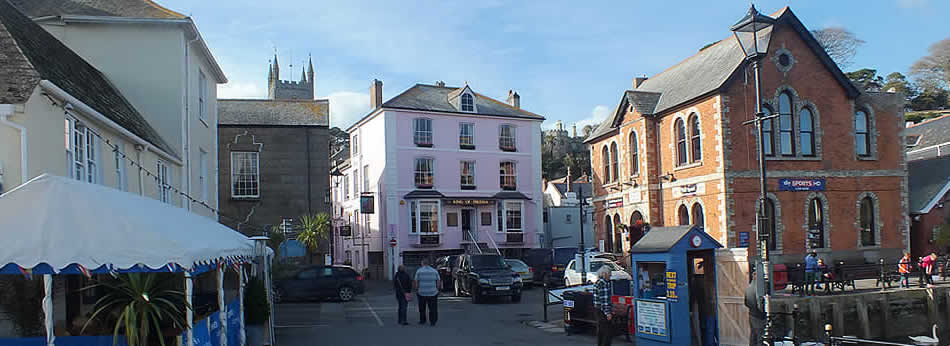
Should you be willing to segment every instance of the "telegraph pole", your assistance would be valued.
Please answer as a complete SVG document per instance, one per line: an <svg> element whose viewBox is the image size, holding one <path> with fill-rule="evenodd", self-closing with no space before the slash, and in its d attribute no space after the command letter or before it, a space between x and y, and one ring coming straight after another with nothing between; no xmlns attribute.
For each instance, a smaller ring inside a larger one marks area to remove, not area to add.
<svg viewBox="0 0 950 346"><path fill-rule="evenodd" d="M581 284L585 284L587 279L586 264L586 249L584 233L585 211L587 205L586 200L583 196L583 185L578 185L578 197L580 200L579 206L580 210L580 218L579 222L580 228L580 242L578 245L578 250L581 255Z"/></svg>

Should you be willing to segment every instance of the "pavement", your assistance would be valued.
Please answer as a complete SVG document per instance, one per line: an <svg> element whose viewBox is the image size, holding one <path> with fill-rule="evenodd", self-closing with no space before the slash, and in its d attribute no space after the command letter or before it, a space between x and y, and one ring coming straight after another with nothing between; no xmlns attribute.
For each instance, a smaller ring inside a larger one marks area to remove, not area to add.
<svg viewBox="0 0 950 346"><path fill-rule="evenodd" d="M497 298L481 304L472 304L469 297L455 297L450 293L443 293L439 299L439 319L436 326L417 324L419 317L416 300L410 301L407 314L410 326L397 325L397 304L389 281L368 281L367 292L346 303L334 301L282 303L276 306L276 337L278 346L303 345L379 345L384 346L407 345L415 346L438 345L548 345L552 346L569 345L592 345L597 342L591 334L578 334L566 335L559 321L563 316L560 306L549 306L549 323L543 323L542 289L535 288L524 291L521 303L512 303L506 298ZM614 340L619 345L625 344L621 336Z"/></svg>

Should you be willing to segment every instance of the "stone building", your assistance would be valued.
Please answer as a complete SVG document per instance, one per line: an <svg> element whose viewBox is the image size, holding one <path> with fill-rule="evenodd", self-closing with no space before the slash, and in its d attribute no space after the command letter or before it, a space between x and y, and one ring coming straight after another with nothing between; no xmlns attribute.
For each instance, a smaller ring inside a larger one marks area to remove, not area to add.
<svg viewBox="0 0 950 346"><path fill-rule="evenodd" d="M766 124L765 131L768 178L767 227L774 240L770 245L777 262L801 262L805 250L814 250L827 260L873 261L881 257L898 258L901 250L908 248L907 183L903 145L903 102L897 94L858 91L788 7L772 15L777 20L769 33L768 54L760 63L764 112L780 115ZM612 252L629 249L630 241L621 235L624 228L642 218L654 226L697 224L726 247L754 247L759 178L756 129L742 123L753 118L755 93L754 73L735 39L723 25L726 38L650 78L635 78L631 90L624 91L616 109L589 137L593 175L596 234Z"/></svg>
<svg viewBox="0 0 950 346"><path fill-rule="evenodd" d="M268 81L271 86L271 96L277 95L282 97L266 99L219 99L218 148L221 222L248 235L258 235L275 225L285 225L289 231L288 238L293 238L301 216L330 211L329 194L329 100L312 100L312 94L303 95L282 87L287 84L276 79L277 66L273 63ZM313 72L312 63L308 74L312 86ZM324 257L318 256L315 261L321 262ZM322 245L321 252L329 250Z"/></svg>
<svg viewBox="0 0 950 346"><path fill-rule="evenodd" d="M582 172L580 173L589 172L589 146L584 142L585 138L577 135L577 128L574 124L570 133L559 119L553 129L543 131L542 141L542 155L545 162L542 168L545 174L545 178L550 179L557 176L563 177L567 173L568 167L572 168L575 173Z"/></svg>

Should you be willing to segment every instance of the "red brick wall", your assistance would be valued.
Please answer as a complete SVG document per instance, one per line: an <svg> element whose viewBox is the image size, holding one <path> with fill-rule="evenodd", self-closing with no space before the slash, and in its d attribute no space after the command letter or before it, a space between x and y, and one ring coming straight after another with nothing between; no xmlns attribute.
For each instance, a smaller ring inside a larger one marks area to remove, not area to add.
<svg viewBox="0 0 950 346"><path fill-rule="evenodd" d="M912 242L911 246L911 250L913 258L917 258L926 254L932 251L937 251L932 242L934 228L944 223L950 215L950 204L946 203L938 203L929 213L916 216L915 220L912 222L911 235ZM950 192L939 200L950 200Z"/></svg>

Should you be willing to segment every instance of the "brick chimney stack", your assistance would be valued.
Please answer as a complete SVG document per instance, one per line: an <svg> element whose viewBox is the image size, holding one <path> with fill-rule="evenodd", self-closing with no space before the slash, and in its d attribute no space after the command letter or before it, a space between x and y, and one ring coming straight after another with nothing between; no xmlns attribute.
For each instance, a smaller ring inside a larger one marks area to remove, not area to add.
<svg viewBox="0 0 950 346"><path fill-rule="evenodd" d="M635 77L633 80L632 87L633 85L633 89L637 89L640 85L648 79L647 77Z"/></svg>
<svg viewBox="0 0 950 346"><path fill-rule="evenodd" d="M511 91L513 90L509 90L509 92L506 102L511 106L515 108L520 109L520 95L516 92Z"/></svg>
<svg viewBox="0 0 950 346"><path fill-rule="evenodd" d="M436 81L436 86L441 87L445 87L445 82L440 80L441 81Z"/></svg>
<svg viewBox="0 0 950 346"><path fill-rule="evenodd" d="M370 96L371 100L370 101L372 109L377 109L381 107L383 102L382 101L382 94L383 82L379 80L374 79L373 83L370 88Z"/></svg>

